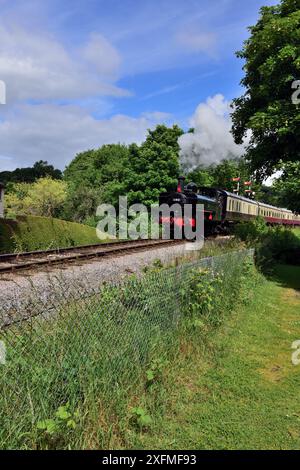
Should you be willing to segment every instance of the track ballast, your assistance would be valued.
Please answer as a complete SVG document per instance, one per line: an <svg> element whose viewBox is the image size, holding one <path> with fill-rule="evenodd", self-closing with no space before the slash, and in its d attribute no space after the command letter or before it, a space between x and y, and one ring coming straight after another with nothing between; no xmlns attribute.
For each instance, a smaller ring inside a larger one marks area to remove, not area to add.
<svg viewBox="0 0 300 470"><path fill-rule="evenodd" d="M130 240L96 244L58 249L45 250L28 252L0 254L0 273L14 272L34 268L41 266L62 265L70 264L75 262L104 257L123 255L133 252L142 251L172 245L184 243L184 240L140 240Z"/></svg>

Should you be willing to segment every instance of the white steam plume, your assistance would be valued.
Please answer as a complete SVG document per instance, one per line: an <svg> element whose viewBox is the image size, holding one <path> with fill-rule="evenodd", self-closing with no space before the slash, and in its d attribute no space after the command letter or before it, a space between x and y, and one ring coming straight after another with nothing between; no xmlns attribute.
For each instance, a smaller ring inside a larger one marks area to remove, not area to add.
<svg viewBox="0 0 300 470"><path fill-rule="evenodd" d="M241 157L244 152L244 146L236 145L230 131L232 123L229 115L230 109L230 103L226 101L223 95L218 94L213 97L209 97L206 102L199 104L193 116L190 120L190 126L194 128L194 132L185 134L180 137L178 141L180 148L180 156L181 162L184 168L191 170L201 165L207 166L214 163L218 163L224 159Z"/></svg>

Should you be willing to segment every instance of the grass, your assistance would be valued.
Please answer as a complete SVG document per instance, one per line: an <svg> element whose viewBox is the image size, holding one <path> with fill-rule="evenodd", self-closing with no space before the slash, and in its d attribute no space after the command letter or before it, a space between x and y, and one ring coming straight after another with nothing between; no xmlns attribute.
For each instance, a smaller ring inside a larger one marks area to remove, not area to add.
<svg viewBox="0 0 300 470"><path fill-rule="evenodd" d="M182 352L177 363L166 374L163 390L159 391L164 406L156 406L152 395L143 397L144 406L156 415L155 423L148 433L128 434L127 446L149 449L300 449L300 406L299 401L300 379L300 367L293 366L291 360L291 343L300 338L300 268L282 265L277 267L273 279L265 280L261 279L251 302L241 308L237 306L220 329L209 333L204 340L198 337L189 343L184 340L181 346Z"/></svg>

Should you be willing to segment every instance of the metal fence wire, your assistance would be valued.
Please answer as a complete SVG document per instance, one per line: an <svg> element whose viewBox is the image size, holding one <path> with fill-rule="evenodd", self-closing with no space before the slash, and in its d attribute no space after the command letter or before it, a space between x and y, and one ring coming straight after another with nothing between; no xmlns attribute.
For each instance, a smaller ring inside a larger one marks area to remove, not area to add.
<svg viewBox="0 0 300 470"><path fill-rule="evenodd" d="M31 296L16 307L6 305L0 312L0 338L3 351L0 366L1 393L0 400L0 448L18 448L23 438L39 420L51 417L58 407L68 402L74 404L84 401L88 394L111 396L127 386L133 386L140 381L149 363L158 351L166 351L172 347L175 332L180 331L180 324L189 313L189 298L193 271L202 269L206 277L218 275L222 276L223 289L233 296L246 260L253 259L253 250L244 250L210 258L197 260L166 268L150 270L141 276L133 277L118 283L108 283L95 290L77 286L55 285L47 298L35 297L33 285Z"/></svg>

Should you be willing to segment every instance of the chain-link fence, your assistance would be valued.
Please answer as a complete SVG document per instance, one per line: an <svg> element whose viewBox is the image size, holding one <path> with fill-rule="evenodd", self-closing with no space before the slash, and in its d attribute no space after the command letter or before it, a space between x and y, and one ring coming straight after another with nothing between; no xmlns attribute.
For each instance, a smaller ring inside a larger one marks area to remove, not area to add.
<svg viewBox="0 0 300 470"><path fill-rule="evenodd" d="M166 268L157 267L150 270L140 277L133 277L119 283L106 284L93 291L77 286L56 286L47 302L34 300L34 285L30 302L15 309L6 307L0 318L1 324L0 338L2 346L0 413L0 448L19 448L40 420L48 418L61 406L68 402L74 408L85 401L89 395L113 397L140 382L150 362L158 355L167 354L169 348L174 347L174 340L184 319L189 313L193 283L193 273L200 270L207 280L218 274L222 279L222 296L209 300L221 303L223 308L228 301L228 309L237 292L246 261L254 256L251 250L226 253L217 257L197 260Z"/></svg>

